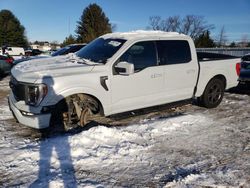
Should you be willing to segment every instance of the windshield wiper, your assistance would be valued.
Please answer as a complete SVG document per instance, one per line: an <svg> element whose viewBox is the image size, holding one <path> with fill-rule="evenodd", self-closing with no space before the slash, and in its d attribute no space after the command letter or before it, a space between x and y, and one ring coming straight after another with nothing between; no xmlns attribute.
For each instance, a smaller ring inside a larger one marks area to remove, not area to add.
<svg viewBox="0 0 250 188"><path fill-rule="evenodd" d="M107 60L100 60L99 59L98 64L106 64L107 62Z"/></svg>
<svg viewBox="0 0 250 188"><path fill-rule="evenodd" d="M94 62L88 59L78 57L80 61L79 61L76 63L82 64L83 63L89 65L98 65L99 63Z"/></svg>

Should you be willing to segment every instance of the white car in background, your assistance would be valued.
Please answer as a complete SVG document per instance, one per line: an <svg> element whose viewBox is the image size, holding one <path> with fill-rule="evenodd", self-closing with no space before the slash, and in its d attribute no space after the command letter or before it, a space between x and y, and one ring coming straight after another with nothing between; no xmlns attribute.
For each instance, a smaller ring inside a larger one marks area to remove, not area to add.
<svg viewBox="0 0 250 188"><path fill-rule="evenodd" d="M20 47L7 47L5 50L5 54L7 54L11 56L21 56L25 55L25 53L24 48Z"/></svg>

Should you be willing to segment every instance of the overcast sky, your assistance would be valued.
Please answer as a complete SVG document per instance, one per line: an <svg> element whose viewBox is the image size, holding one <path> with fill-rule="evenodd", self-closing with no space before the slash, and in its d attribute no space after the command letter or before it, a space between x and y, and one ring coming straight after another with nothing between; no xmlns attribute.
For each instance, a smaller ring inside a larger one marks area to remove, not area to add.
<svg viewBox="0 0 250 188"><path fill-rule="evenodd" d="M83 10L91 3L97 3L103 10L112 23L117 25L116 31L121 32L141 29L145 29L149 24L149 17L157 15L166 18L169 16L179 15L183 17L188 14L203 16L208 23L209 24L214 24L215 28L212 32L212 36L216 37L223 26L224 26L227 37L229 41L240 41L243 36L247 36L250 41L250 0L174 0L98 0L94 1L86 0L0 0L0 10L5 9L12 11L26 29L26 33L29 40L33 41L37 40L42 41L56 41L61 42L70 34L75 34L76 22L79 20Z"/></svg>

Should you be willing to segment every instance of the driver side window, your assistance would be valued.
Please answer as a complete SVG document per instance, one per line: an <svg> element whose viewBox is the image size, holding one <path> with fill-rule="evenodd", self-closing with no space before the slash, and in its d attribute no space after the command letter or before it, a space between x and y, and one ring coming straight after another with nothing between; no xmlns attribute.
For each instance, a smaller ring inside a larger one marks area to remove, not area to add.
<svg viewBox="0 0 250 188"><path fill-rule="evenodd" d="M134 64L134 66L135 72L136 72L148 67L155 66L157 65L157 59L156 54L155 45L153 41L146 41L144 42L139 42L130 47L120 58L119 62L123 62L124 61L129 63Z"/></svg>

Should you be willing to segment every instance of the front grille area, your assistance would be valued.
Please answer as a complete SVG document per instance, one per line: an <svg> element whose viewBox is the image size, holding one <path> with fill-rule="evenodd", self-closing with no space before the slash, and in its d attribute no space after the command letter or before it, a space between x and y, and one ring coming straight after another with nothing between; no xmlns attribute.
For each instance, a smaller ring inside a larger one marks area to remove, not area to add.
<svg viewBox="0 0 250 188"><path fill-rule="evenodd" d="M12 76L11 75L10 84L9 82L10 88L11 88L15 98L18 101L24 101L25 99L25 85L23 83L19 82Z"/></svg>

